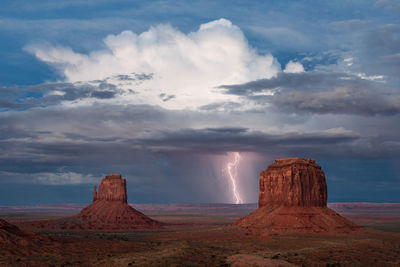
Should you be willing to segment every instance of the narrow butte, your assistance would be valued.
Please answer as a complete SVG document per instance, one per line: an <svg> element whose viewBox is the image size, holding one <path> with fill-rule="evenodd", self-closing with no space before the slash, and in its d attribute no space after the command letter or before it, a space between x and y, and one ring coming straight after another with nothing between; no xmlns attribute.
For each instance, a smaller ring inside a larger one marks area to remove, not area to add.
<svg viewBox="0 0 400 267"><path fill-rule="evenodd" d="M120 174L112 174L105 177L100 183L98 193L95 185L93 200L92 204L83 209L80 213L74 216L52 220L48 220L28 222L21 223L24 227L36 229L50 229L81 230L120 230L143 229L158 229L162 227L162 223L152 219L128 205L127 201L126 184L126 180L122 178Z"/></svg>

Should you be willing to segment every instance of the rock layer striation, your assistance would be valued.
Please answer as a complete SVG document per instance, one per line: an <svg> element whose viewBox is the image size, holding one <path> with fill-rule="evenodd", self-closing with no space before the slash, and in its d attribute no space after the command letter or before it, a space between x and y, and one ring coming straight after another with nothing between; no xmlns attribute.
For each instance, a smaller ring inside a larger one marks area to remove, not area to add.
<svg viewBox="0 0 400 267"><path fill-rule="evenodd" d="M301 233L325 233L330 234L358 232L361 228L338 214L327 207L327 187L324 173L319 165L312 159L294 158L288 158L286 159L278 159L264 171L260 172L259 208L245 217L237 221L234 225L239 227L252 234L262 236L266 236L278 234Z"/></svg>
<svg viewBox="0 0 400 267"><path fill-rule="evenodd" d="M292 158L286 159L276 159L274 164L270 165L266 170L260 173L259 207L274 204L286 206L298 206L311 207L315 206L322 207L326 207L327 203L327 188L324 173L319 165L312 159Z"/></svg>
<svg viewBox="0 0 400 267"><path fill-rule="evenodd" d="M105 177L100 183L98 193L96 190L96 184L94 187L94 191L93 202L102 200L109 201L115 201L123 203L127 203L126 183L126 179L122 179L121 174L112 174Z"/></svg>

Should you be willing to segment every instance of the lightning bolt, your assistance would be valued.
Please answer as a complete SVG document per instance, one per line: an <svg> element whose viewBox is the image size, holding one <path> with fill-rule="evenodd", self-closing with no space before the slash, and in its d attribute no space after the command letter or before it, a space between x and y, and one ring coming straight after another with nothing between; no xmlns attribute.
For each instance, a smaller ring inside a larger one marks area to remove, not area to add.
<svg viewBox="0 0 400 267"><path fill-rule="evenodd" d="M242 204L243 202L237 190L236 180L237 176L237 170L240 159L240 153L238 152L234 152L233 154L234 156L234 158L233 162L228 162L227 165L227 170L228 176L230 179L232 186L233 195L234 195L236 201L234 202L237 204Z"/></svg>

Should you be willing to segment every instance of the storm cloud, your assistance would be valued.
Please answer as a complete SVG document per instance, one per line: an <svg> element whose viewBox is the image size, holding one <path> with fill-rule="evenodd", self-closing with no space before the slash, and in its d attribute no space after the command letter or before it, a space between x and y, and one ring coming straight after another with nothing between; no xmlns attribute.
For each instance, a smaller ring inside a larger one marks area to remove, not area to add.
<svg viewBox="0 0 400 267"><path fill-rule="evenodd" d="M373 81L353 75L344 73L333 73L309 72L307 73L280 73L276 77L269 79L264 79L238 85L221 86L220 88L226 89L226 94L233 94L242 96L255 101L260 104L269 103L284 111L291 112L327 114L353 114L365 116L386 115L392 115L400 113L400 88L388 88L386 84L378 81Z"/></svg>
<svg viewBox="0 0 400 267"><path fill-rule="evenodd" d="M109 173L120 173L128 180L129 202L231 202L230 187L223 169L234 151L242 154L238 184L247 203L257 201L259 171L265 169L275 158L288 157L314 158L324 169L330 190L329 201L399 201L400 145L399 40L398 11L395 1L353 2L263 1L232 3L209 1L181 2L163 1L163 8L159 8L160 2L147 1L138 5L124 0L119 6L103 0L91 3L61 0L22 5L13 2L5 3L0 11L0 36L7 41L0 44L0 204L24 204L72 202L89 203L93 185Z"/></svg>
<svg viewBox="0 0 400 267"><path fill-rule="evenodd" d="M53 83L22 87L0 88L0 95L3 97L0 101L0 109L8 110L21 109L28 109L36 107L46 107L59 104L63 102L70 102L78 100L91 99L113 99L117 94L121 93L115 85L101 82L96 85L76 83Z"/></svg>

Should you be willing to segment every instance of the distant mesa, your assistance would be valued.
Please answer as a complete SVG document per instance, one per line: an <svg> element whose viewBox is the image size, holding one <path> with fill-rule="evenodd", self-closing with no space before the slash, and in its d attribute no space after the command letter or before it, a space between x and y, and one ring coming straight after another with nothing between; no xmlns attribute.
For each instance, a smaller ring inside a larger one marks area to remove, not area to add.
<svg viewBox="0 0 400 267"><path fill-rule="evenodd" d="M238 226L248 232L263 236L294 233L324 233L328 234L347 233L356 232L363 228L349 221L327 207L327 187L324 173L319 165L312 159L294 158L288 158L284 159L278 159L264 171L260 172L260 187L258 204L259 208L245 217L237 221L234 225Z"/></svg>
<svg viewBox="0 0 400 267"><path fill-rule="evenodd" d="M128 205L127 200L126 183L126 179L122 179L121 174L111 174L102 179L99 186L98 192L94 186L93 203L80 211L82 212L74 216L60 219L29 222L25 222L21 224L29 228L40 229L54 229L77 230L120 230L143 229L157 229L162 227L162 223L152 219Z"/></svg>

